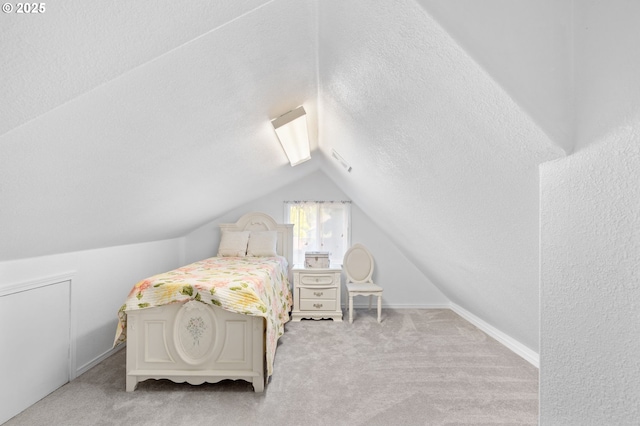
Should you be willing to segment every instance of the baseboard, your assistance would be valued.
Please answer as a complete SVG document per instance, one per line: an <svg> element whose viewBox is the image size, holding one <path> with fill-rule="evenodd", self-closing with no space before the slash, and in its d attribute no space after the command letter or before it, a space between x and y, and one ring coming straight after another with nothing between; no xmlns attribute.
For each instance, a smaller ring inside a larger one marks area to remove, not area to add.
<svg viewBox="0 0 640 426"><path fill-rule="evenodd" d="M539 354L511 337L502 332L466 310L454 303L451 303L449 308L463 318L468 321L487 334L527 361L535 367L539 369Z"/></svg>
<svg viewBox="0 0 640 426"><path fill-rule="evenodd" d="M524 359L535 367L539 369L539 354L471 313L458 305L454 303L447 303L443 304L429 304L405 305L391 304L389 305L383 304L383 309L450 309L463 318L502 344L516 354ZM368 303L354 303L354 309L368 309L369 306ZM371 309L376 309L375 299ZM348 306L346 304L343 309L348 310Z"/></svg>
<svg viewBox="0 0 640 426"><path fill-rule="evenodd" d="M450 303L440 304L394 304L388 305L383 303L382 309L450 309ZM369 307L368 301L364 303L354 303L354 309L368 309ZM377 308L376 301L375 298L372 304L372 310ZM348 301L343 305L343 309L348 310Z"/></svg>
<svg viewBox="0 0 640 426"><path fill-rule="evenodd" d="M85 364L76 370L74 378L69 378L72 380L78 377L97 365L109 357L126 347L126 342L123 344L121 344L107 351L101 355L95 358L91 361Z"/></svg>

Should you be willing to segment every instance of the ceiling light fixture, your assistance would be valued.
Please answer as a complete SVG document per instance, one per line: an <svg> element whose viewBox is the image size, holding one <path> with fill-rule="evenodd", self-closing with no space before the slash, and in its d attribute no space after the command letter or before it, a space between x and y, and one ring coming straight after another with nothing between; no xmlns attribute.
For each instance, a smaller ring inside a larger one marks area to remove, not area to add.
<svg viewBox="0 0 640 426"><path fill-rule="evenodd" d="M278 138L290 162L292 167L297 165L310 159L310 154L309 141L306 117L306 113L302 105L300 107L288 112L273 120L272 123Z"/></svg>

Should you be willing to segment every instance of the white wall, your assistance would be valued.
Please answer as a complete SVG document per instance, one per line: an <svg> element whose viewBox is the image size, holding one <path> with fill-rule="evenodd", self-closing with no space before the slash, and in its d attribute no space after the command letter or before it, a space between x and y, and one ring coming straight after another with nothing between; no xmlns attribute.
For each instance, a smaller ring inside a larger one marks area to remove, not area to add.
<svg viewBox="0 0 640 426"><path fill-rule="evenodd" d="M567 158L542 165L541 170L541 342L540 389L541 425L636 425L640 415L640 364L638 360L640 347L640 123L632 128L621 129L605 140Z"/></svg>
<svg viewBox="0 0 640 426"><path fill-rule="evenodd" d="M117 323L117 313L133 285L138 281L151 275L178 267L179 261L180 239L161 241L83 251L4 262L0 262L0 289L57 275L68 273L72 274L71 295L72 346L76 351L70 355L73 361L70 374L72 378L93 365L112 349ZM33 311L33 307L27 303L24 307L24 311ZM3 341L3 350L10 347L10 342ZM47 318L37 318L38 322ZM67 309L63 305L59 309Z"/></svg>
<svg viewBox="0 0 640 426"><path fill-rule="evenodd" d="M636 46L640 36L640 3L622 0L598 1L575 1L576 77L576 152L567 158L542 165L540 169L541 199L541 322L540 423L544 425L637 425L640 418L640 259L640 88L637 77L640 73L640 52Z"/></svg>
<svg viewBox="0 0 640 426"><path fill-rule="evenodd" d="M536 122L549 136L556 143L568 152L572 152L574 143L573 98L572 92L573 86L573 0L417 0L447 31Z"/></svg>
<svg viewBox="0 0 640 426"><path fill-rule="evenodd" d="M70 325L70 297L71 283L62 276L47 282L40 282L27 288L14 288L10 291L3 291L0 287L0 335L2 339L2 350L0 350L0 405L0 425L27 407L69 381Z"/></svg>
<svg viewBox="0 0 640 426"><path fill-rule="evenodd" d="M388 226L393 240L409 260L454 303L537 353L539 347L538 164L564 155L564 151L550 140L499 85L414 1L327 1L319 2L319 48L320 86L319 99L319 148L329 156L334 148L354 168L348 175L334 160L324 170L379 226Z"/></svg>
<svg viewBox="0 0 640 426"><path fill-rule="evenodd" d="M91 7L88 3L69 0L73 3L38 16L37 22L20 24L20 15L2 15L13 23L0 26L3 53L0 57L0 68L9 78L0 80L0 126L25 123L0 136L0 261L175 238L214 216L263 194L259 182L270 190L296 180L311 164L291 168L269 120L304 103L308 113L310 129L314 129L317 87L315 5L311 0L247 1L190 4L201 13L200 18L159 6L139 23L132 21L143 10L131 3ZM33 80L26 90L23 79Z"/></svg>
<svg viewBox="0 0 640 426"><path fill-rule="evenodd" d="M383 305L397 307L438 307L448 306L448 299L429 281L388 237L357 205L352 204L352 243L360 242L371 250L376 264L375 278L384 288ZM186 261L190 262L215 255L220 237L218 224L224 222L234 222L243 214L253 211L265 212L278 221L282 221L284 214L283 202L289 200L346 200L350 199L321 171L317 171L294 183L282 188L233 210L209 223L193 231L185 237Z"/></svg>
<svg viewBox="0 0 640 426"><path fill-rule="evenodd" d="M640 114L640 85L637 78L640 73L640 50L637 45L640 38L640 2L624 0L575 0L575 75L576 149L580 149L592 143L604 140L613 127L632 124Z"/></svg>

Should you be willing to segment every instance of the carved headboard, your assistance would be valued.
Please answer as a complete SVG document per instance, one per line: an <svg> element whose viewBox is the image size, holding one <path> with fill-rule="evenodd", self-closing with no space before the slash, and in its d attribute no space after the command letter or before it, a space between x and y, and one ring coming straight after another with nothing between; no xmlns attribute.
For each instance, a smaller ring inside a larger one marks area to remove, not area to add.
<svg viewBox="0 0 640 426"><path fill-rule="evenodd" d="M219 225L221 230L234 231L258 231L273 230L277 231L277 243L276 250L277 254L286 258L289 264L289 268L293 268L293 224L279 224L270 216L266 214L258 212L255 212L246 214L239 218L236 223L222 223Z"/></svg>

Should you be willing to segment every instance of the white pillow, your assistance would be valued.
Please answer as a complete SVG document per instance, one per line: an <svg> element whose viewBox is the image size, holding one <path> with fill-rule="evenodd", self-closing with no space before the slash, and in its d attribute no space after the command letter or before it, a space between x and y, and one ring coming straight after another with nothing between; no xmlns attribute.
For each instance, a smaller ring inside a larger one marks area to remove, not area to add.
<svg viewBox="0 0 640 426"><path fill-rule="evenodd" d="M270 257L277 256L276 248L277 242L277 231L253 231L250 235L247 253L248 256L265 257Z"/></svg>
<svg viewBox="0 0 640 426"><path fill-rule="evenodd" d="M218 256L227 257L245 257L246 255L247 247L250 231L222 231L222 234L218 252Z"/></svg>

